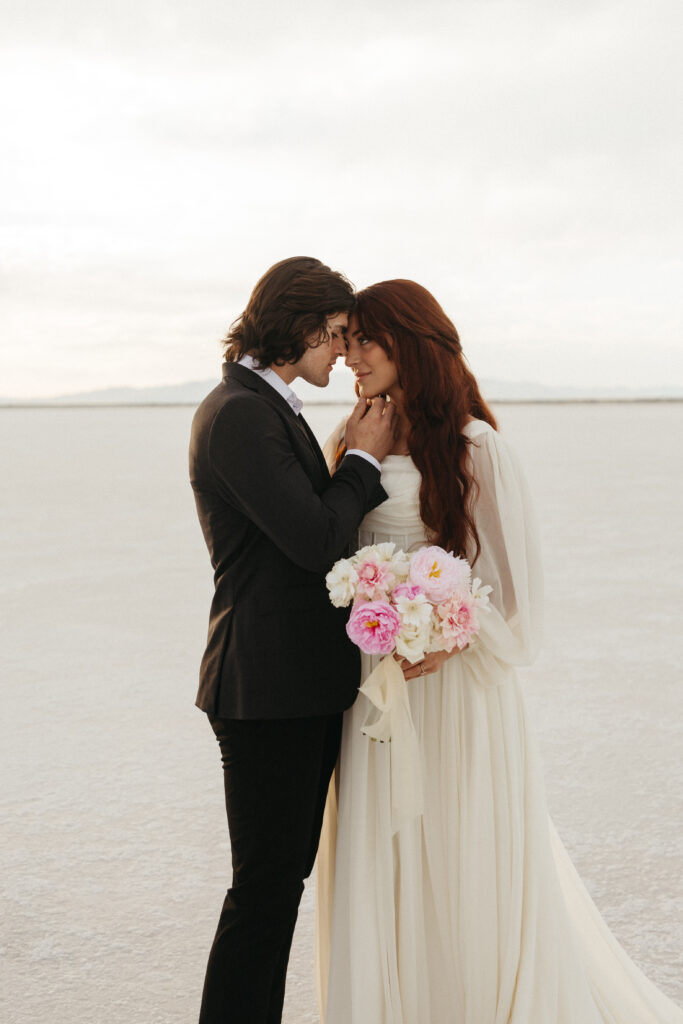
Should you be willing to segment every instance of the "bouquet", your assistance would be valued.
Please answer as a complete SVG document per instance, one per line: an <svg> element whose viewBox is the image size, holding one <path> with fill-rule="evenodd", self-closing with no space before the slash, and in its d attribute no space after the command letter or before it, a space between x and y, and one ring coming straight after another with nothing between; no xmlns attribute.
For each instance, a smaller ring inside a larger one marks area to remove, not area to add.
<svg viewBox="0 0 683 1024"><path fill-rule="evenodd" d="M397 548L393 542L362 547L352 558L339 560L325 578L331 601L336 607L352 607L346 629L351 640L364 652L384 656L359 689L372 705L360 731L371 740L391 744L388 750L391 778L391 819L393 832L423 811L420 749L412 717L406 681L394 654L413 663L421 661L428 652L462 650L474 641L479 631L478 613L488 610L490 586L483 586L480 579L473 579L469 562L437 546L426 546L409 555Z"/></svg>
<svg viewBox="0 0 683 1024"><path fill-rule="evenodd" d="M339 560L325 578L331 601L337 608L353 605L346 629L351 640L365 653L387 655L395 653L413 663L421 661L428 652L462 650L471 643L479 631L479 612L488 610L490 587L484 586L478 578L473 579L469 562L437 546L424 547L409 555L390 542L363 547L352 558Z"/></svg>

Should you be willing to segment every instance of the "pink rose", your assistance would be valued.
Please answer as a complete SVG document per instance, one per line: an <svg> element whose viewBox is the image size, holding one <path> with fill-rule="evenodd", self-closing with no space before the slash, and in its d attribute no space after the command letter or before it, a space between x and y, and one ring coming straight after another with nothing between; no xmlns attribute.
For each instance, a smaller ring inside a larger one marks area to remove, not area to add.
<svg viewBox="0 0 683 1024"><path fill-rule="evenodd" d="M370 654L387 654L392 652L395 646L395 639L401 628L401 621L397 613L388 603L381 601L357 602L353 607L346 629L349 638L363 651Z"/></svg>
<svg viewBox="0 0 683 1024"><path fill-rule="evenodd" d="M474 600L468 592L460 592L453 595L447 600L436 607L436 612L440 620L440 630L444 640L444 649L450 652L456 647L460 650L464 649L479 630L476 607Z"/></svg>
<svg viewBox="0 0 683 1024"><path fill-rule="evenodd" d="M395 581L395 577L392 571L390 563L367 559L356 569L358 580L356 587L356 594L371 601L386 597Z"/></svg>
<svg viewBox="0 0 683 1024"><path fill-rule="evenodd" d="M469 586L471 575L469 563L464 559L448 553L438 546L429 546L418 550L411 558L409 579L412 584L420 586L429 600L436 604L444 601L460 588Z"/></svg>

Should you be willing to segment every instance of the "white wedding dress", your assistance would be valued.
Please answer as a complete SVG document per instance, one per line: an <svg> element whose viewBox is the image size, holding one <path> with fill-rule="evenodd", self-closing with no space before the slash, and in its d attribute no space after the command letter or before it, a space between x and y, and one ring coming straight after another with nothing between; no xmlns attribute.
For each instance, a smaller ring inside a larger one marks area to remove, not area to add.
<svg viewBox="0 0 683 1024"><path fill-rule="evenodd" d="M645 978L612 936L584 888L549 820L539 760L515 667L533 661L541 638L542 584L537 531L526 485L515 456L489 424L475 420L467 425L474 476L480 488L474 512L482 550L474 573L493 588L491 615L481 615L481 634L471 649L448 660L440 672L407 683L410 710L419 745L423 813L392 829L391 760L396 744L371 742L360 730L374 710L363 693L345 716L340 761L330 791L318 860L317 895L317 971L322 1024L683 1024L683 1013ZM390 540L405 550L425 544L425 531L419 517L419 473L408 456L389 456L383 463L382 482L389 497L360 524L359 546ZM363 655L364 680L379 660Z"/></svg>

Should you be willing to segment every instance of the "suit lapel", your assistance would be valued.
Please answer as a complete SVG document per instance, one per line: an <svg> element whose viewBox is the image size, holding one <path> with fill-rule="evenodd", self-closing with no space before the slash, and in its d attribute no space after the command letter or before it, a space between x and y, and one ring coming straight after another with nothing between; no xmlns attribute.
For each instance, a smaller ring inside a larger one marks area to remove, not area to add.
<svg viewBox="0 0 683 1024"><path fill-rule="evenodd" d="M329 471L322 452L313 432L302 415L296 413L282 395L263 378L249 369L236 363L225 363L223 369L223 380L231 379L236 380L248 388L257 392L270 402L276 405L278 409L285 412L289 419L295 424L298 431L307 446L312 450L324 478L329 478Z"/></svg>
<svg viewBox="0 0 683 1024"><path fill-rule="evenodd" d="M322 451L318 442L313 432L303 415L299 414L297 417L317 457L321 470L326 478L329 477L329 470Z"/></svg>

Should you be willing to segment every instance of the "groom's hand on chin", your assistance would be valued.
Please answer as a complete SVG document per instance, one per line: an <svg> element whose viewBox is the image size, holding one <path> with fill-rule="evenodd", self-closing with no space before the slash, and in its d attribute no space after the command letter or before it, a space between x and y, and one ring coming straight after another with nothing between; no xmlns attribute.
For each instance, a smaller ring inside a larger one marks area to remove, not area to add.
<svg viewBox="0 0 683 1024"><path fill-rule="evenodd" d="M369 406L366 399L360 398L346 424L345 443L347 449L357 449L365 452L381 462L390 451L394 444L398 427L398 418L395 406L381 398L375 398Z"/></svg>

